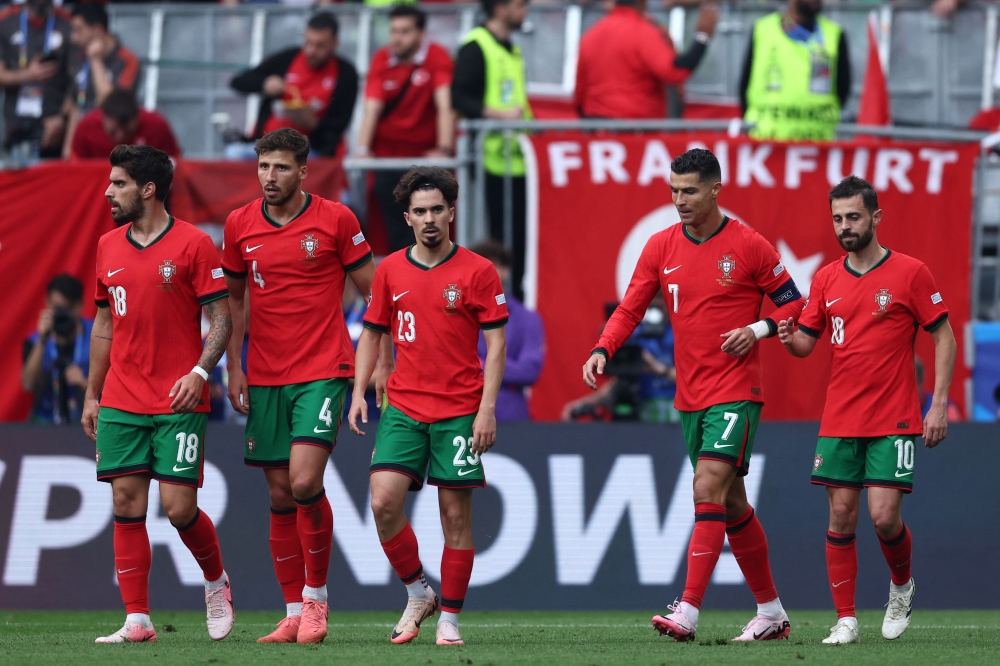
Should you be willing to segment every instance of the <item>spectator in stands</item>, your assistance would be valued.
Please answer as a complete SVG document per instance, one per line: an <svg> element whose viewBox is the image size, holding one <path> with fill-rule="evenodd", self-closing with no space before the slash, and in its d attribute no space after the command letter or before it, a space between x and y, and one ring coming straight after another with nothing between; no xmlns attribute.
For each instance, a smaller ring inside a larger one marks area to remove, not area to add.
<svg viewBox="0 0 1000 666"><path fill-rule="evenodd" d="M456 59L452 93L453 106L463 117L508 120L529 119L533 117L527 97L525 70L521 50L511 42L511 34L521 28L528 11L528 0L480 0L487 20L467 35ZM485 137L482 156L485 173L485 187L490 233L495 240L504 241L505 211L504 179L508 156L510 161L511 191L512 248L513 252L511 293L518 298L523 298L526 209L525 161L516 138L506 142L500 133Z"/></svg>
<svg viewBox="0 0 1000 666"><path fill-rule="evenodd" d="M89 371L89 348L93 320L82 317L83 284L71 275L61 274L52 279L48 286L46 305L40 314L36 331L24 343L21 382L23 389L35 395L30 418L35 422L61 424L79 422Z"/></svg>
<svg viewBox="0 0 1000 666"><path fill-rule="evenodd" d="M615 6L608 15L597 22L581 39L576 79L575 101L580 116L598 118L663 118L667 116L666 85L680 85L691 76L703 57L718 22L719 10L714 4L704 5L700 10L693 43L686 53L677 56L666 28L655 23L645 14L647 0L616 0Z"/></svg>
<svg viewBox="0 0 1000 666"><path fill-rule="evenodd" d="M496 405L496 421L522 421L530 419L527 403L527 394L538 379L544 362L545 352L544 331L540 315L527 309L510 291L511 273L511 254L503 245L495 241L487 241L470 248L474 252L493 262L500 276L504 289L509 316L506 328L507 358L501 388ZM481 364L485 363L487 351L485 340L480 332L478 353Z"/></svg>
<svg viewBox="0 0 1000 666"><path fill-rule="evenodd" d="M82 118L75 131L71 152L74 159L106 159L117 144L147 145L165 152L174 159L180 157L180 148L166 118L157 112L141 109L134 95L131 91L115 89L106 98L100 108L92 111Z"/></svg>
<svg viewBox="0 0 1000 666"><path fill-rule="evenodd" d="M242 72L233 78L230 85L237 91L248 94L263 94L253 140L268 132L284 127L290 127L308 136L314 155L333 156L340 146L343 133L350 125L358 89L358 76L353 64L337 56L339 22L333 14L324 12L314 15L307 23L302 47L284 50L270 56L253 69Z"/></svg>
<svg viewBox="0 0 1000 666"><path fill-rule="evenodd" d="M775 12L760 19L755 24L744 63L740 83L740 98L746 121L757 125L750 133L754 138L788 140L832 140L851 88L851 67L845 32L840 25L821 16L822 0L789 0L785 12Z"/></svg>
<svg viewBox="0 0 1000 666"><path fill-rule="evenodd" d="M426 14L412 5L396 5L389 15L390 33L389 44L375 53L369 68L364 101L364 114L358 138L356 153L361 156L373 155L377 157L448 157L454 154L455 119L451 106L450 84L452 80L453 62L444 48L425 39ZM385 224L391 252L405 248L414 243L414 233L404 220L402 207L396 200L392 192L405 171L377 171L374 175L374 192Z"/></svg>
<svg viewBox="0 0 1000 666"><path fill-rule="evenodd" d="M63 156L70 157L73 137L76 126L83 115L100 106L113 89L119 88L136 93L140 70L139 58L122 44L118 37L108 32L108 13L102 5L94 3L78 4L73 10L70 39L73 46L69 54L69 74L72 82L64 108L68 121Z"/></svg>
<svg viewBox="0 0 1000 666"><path fill-rule="evenodd" d="M24 4L11 6L0 11L0 86L4 91L5 148L25 145L32 157L61 157L66 121L61 113L69 84L66 64L70 32L70 16L65 10L53 7L51 0L29 0Z"/></svg>

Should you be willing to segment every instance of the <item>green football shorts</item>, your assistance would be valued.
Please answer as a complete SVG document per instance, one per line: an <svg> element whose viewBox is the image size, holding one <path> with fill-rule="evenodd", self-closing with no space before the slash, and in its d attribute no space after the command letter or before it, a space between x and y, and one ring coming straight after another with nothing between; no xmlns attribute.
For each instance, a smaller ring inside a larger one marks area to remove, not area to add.
<svg viewBox="0 0 1000 666"><path fill-rule="evenodd" d="M137 414L103 406L99 411L96 450L97 480L110 482L112 478L133 474L148 474L162 482L201 487L203 480L204 450L207 413L166 414L151 415Z"/></svg>
<svg viewBox="0 0 1000 666"><path fill-rule="evenodd" d="M859 489L865 487L882 487L897 488L908 494L912 491L914 469L915 435L892 435L881 437L855 438L820 437L818 440L811 478L812 484Z"/></svg>
<svg viewBox="0 0 1000 666"><path fill-rule="evenodd" d="M390 404L383 412L378 424L370 471L393 471L409 476L412 480L410 491L420 491L426 475L427 484L449 488L483 488L486 484L481 457L471 453L475 413L427 424L414 420Z"/></svg>
<svg viewBox="0 0 1000 666"><path fill-rule="evenodd" d="M682 430L692 465L696 466L699 459L723 460L737 468L739 476L746 476L756 433L763 404L750 401L739 401L711 406L702 410L691 412L680 411Z"/></svg>
<svg viewBox="0 0 1000 666"><path fill-rule="evenodd" d="M333 378L281 386L249 386L250 409L246 425L244 461L247 466L263 468L288 468L291 446L297 444L315 445L332 452L343 413L348 381L346 378Z"/></svg>

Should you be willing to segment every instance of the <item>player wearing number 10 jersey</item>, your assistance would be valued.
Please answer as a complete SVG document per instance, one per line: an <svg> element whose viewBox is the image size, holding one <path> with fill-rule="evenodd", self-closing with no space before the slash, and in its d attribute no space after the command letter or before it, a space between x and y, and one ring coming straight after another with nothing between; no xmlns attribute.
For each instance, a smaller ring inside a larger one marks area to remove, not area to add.
<svg viewBox="0 0 1000 666"><path fill-rule="evenodd" d="M624 299L611 318L583 370L585 384L596 390L595 375L630 336L658 291L663 292L674 333L677 376L676 408L680 411L683 433L694 469L695 526L689 543L687 581L681 601L670 607L672 614L652 618L655 629L680 641L694 640L700 606L726 537L759 606L757 615L734 641L751 641L786 638L791 628L773 583L764 531L746 497L743 478L747 473L763 399L757 340L775 334L777 319L798 317L804 302L773 247L752 229L723 215L716 200L722 187L720 164L711 152L697 148L678 157L671 165L670 182L673 198L682 222L652 236L644 247ZM779 307L772 318L758 321L764 293Z"/></svg>
<svg viewBox="0 0 1000 666"><path fill-rule="evenodd" d="M212 639L221 640L231 632L235 616L230 589L214 524L197 506L197 488L201 487L209 396L206 380L225 350L232 326L218 253L207 234L168 215L163 205L172 181L173 167L167 154L149 147L118 145L112 152L110 182L106 195L114 221L124 225L100 238L97 255L97 316L92 330L90 374L82 421L86 435L97 443L97 479L111 483L114 507L114 549L117 578L127 615L124 627L97 643L150 642L157 640L149 615L148 588L151 554L146 522L150 479L157 479L164 512L205 573L208 631ZM203 349L200 328L202 308L212 322Z"/></svg>
<svg viewBox="0 0 1000 666"><path fill-rule="evenodd" d="M373 256L354 215L343 205L303 192L302 183L307 175L308 138L287 127L268 133L257 142L258 176L265 196L231 213L225 224L223 262L234 320L234 334L228 351L229 395L233 408L247 415L244 457L247 466L263 468L270 494L270 543L273 565L286 602L286 615L273 633L259 640L266 643L285 642L316 643L327 634L327 576L332 549L333 515L322 484L326 463L335 444L349 377L353 376L353 351L341 307L345 280L348 274L362 294L369 294L374 270ZM250 297L249 344L246 375L241 366L246 292Z"/></svg>
<svg viewBox="0 0 1000 666"><path fill-rule="evenodd" d="M944 301L928 268L922 262L879 245L875 231L882 218L876 192L867 181L851 175L829 192L835 233L847 256L820 269L812 281L809 301L795 331L792 321L779 322L779 337L794 356L807 357L825 331L833 348L831 375L812 472L812 483L827 486L831 514L826 549L829 583L839 618L825 644L855 643L860 639L854 606L858 563L854 541L862 487L868 488L869 511L891 573L890 597L882 629L884 638L897 639L909 625L915 587L911 575L912 538L900 515L902 496L913 488L915 438L923 432L928 449L937 445L947 434L947 402L957 348ZM930 332L935 342L935 387L931 408L923 424L916 383L913 347L918 326Z"/></svg>

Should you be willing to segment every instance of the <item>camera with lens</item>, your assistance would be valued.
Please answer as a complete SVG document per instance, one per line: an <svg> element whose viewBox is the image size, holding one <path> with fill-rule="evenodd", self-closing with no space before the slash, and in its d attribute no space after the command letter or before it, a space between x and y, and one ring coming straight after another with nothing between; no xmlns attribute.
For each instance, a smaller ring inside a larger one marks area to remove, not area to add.
<svg viewBox="0 0 1000 666"><path fill-rule="evenodd" d="M69 309L60 307L55 309L53 319L53 332L58 336L64 338L76 334L77 322Z"/></svg>
<svg viewBox="0 0 1000 666"><path fill-rule="evenodd" d="M649 306L634 336L629 339L606 365L604 375L617 377L617 381L612 390L611 420L639 420L642 390L641 376L651 373L643 358L643 347L637 342L637 338L660 339L665 335L669 320L663 309L654 303ZM606 318L610 318L618 304L608 302L605 306Z"/></svg>

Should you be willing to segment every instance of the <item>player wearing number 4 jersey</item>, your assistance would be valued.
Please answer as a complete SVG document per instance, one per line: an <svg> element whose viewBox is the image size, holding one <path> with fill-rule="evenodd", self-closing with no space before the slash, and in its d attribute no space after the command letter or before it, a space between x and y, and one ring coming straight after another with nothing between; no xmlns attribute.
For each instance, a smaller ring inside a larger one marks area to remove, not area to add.
<svg viewBox="0 0 1000 666"><path fill-rule="evenodd" d="M327 577L332 549L333 515L322 484L326 463L334 447L344 405L348 378L354 374L353 350L340 305L348 274L362 294L369 294L374 270L373 256L354 215L345 206L304 192L301 185L307 174L308 138L287 127L269 133L257 141L258 177L265 196L231 213L225 224L223 262L234 320L234 333L228 350L229 398L235 410L247 415L244 456L247 466L263 468L270 495L270 546L273 565L286 602L286 616L273 632L258 641L265 643L317 643L327 635ZM245 321L245 294L249 294L249 348L245 375L241 363Z"/></svg>
<svg viewBox="0 0 1000 666"><path fill-rule="evenodd" d="M391 336L397 348L397 365L386 386L387 405L379 422L370 470L371 503L381 544L393 568L407 588L408 605L390 637L393 643L408 643L418 635L422 622L441 609L436 638L437 645L463 645L457 624L473 568L474 553L471 529L472 489L486 486L482 457L496 440L495 406L505 365L505 326L508 315L500 279L492 263L448 240L459 185L448 171L436 168L413 168L404 175L394 192L418 243L387 257L376 270L371 299L357 351L357 370L349 418L350 429L363 436L357 421L368 422L364 390L373 371L380 343ZM426 584L416 539L403 511L408 490L420 490L425 479L437 488L445 544L441 562L441 598ZM488 355L481 369L477 353L479 330L483 329Z"/></svg>
<svg viewBox="0 0 1000 666"><path fill-rule="evenodd" d="M795 329L793 320L779 322L779 337L793 355L803 358L811 353L821 335L829 335L833 350L831 375L812 473L812 483L827 486L830 514L826 553L829 582L839 620L824 644L856 643L860 640L854 606L858 564L855 543L861 488L868 488L869 511L891 574L890 594L881 634L887 639L897 639L909 625L915 588L911 574L911 533L901 518L901 501L913 488L915 439L923 432L928 449L938 445L947 435L947 402L957 349L945 304L927 267L922 262L879 245L875 231L882 218L875 190L868 182L851 175L835 187L829 195L835 233L847 256L822 268L813 278L809 302ZM923 424L915 377L913 345L919 326L930 332L935 342L935 386L932 405Z"/></svg>
<svg viewBox="0 0 1000 666"><path fill-rule="evenodd" d="M681 413L683 433L694 469L695 527L689 543L687 581L681 601L670 606L671 614L652 618L655 629L680 641L693 640L703 597L723 547L726 536L758 605L758 612L735 641L755 641L788 637L791 628L773 583L764 531L747 499L743 479L747 473L763 399L757 340L775 334L777 320L798 317L804 302L772 246L752 229L721 214L716 200L722 188L720 164L711 152L699 148L681 155L671 164L670 185L682 223L653 235L644 248L623 301L613 314L583 370L584 382L593 390L606 362L631 335L656 293L662 289L675 336L675 361L678 379L675 405ZM772 317L758 321L764 293L779 307Z"/></svg>
<svg viewBox="0 0 1000 666"><path fill-rule="evenodd" d="M167 154L149 147L118 145L111 153L110 185L105 193L115 222L124 225L100 238L97 255L97 316L92 330L90 374L82 420L86 435L96 442L97 479L111 483L114 507L114 548L117 579L127 615L123 628L96 643L153 642L157 637L149 616L148 583L152 555L145 523L150 480L157 479L164 512L204 572L208 633L217 641L229 635L236 617L214 524L197 506L197 490L202 484L206 422L209 405L207 378L223 354L232 329L227 294L216 249L207 234L168 215L163 205L172 181L173 167ZM202 308L212 325L202 348L200 325Z"/></svg>

